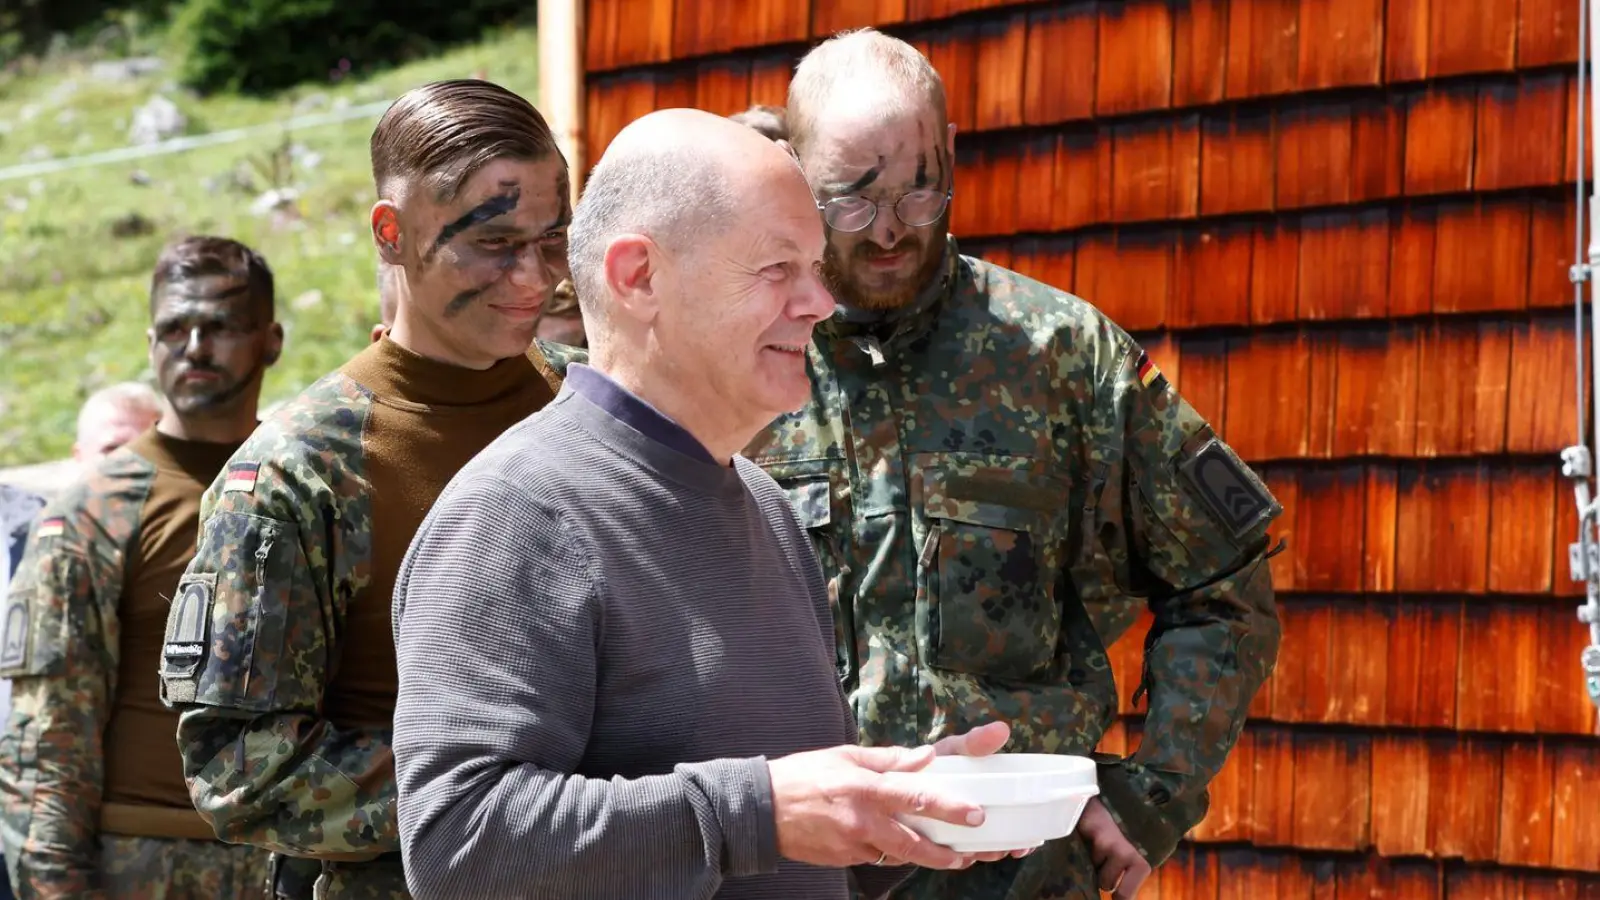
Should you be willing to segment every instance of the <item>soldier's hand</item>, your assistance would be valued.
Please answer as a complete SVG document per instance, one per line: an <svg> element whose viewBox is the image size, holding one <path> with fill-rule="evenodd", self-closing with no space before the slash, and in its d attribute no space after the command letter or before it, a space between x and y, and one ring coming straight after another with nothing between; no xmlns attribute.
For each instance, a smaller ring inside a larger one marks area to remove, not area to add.
<svg viewBox="0 0 1600 900"><path fill-rule="evenodd" d="M969 867L974 859L926 839L895 819L896 814L914 814L960 825L981 825L984 810L978 805L946 799L881 777L881 773L915 771L925 767L936 755L931 747L918 748L841 746L783 757L769 762L778 850L785 858L829 867L845 867L882 861L884 865L906 863L933 869L955 869Z"/></svg>
<svg viewBox="0 0 1600 900"><path fill-rule="evenodd" d="M1097 872L1098 885L1101 890L1112 894L1114 900L1133 900L1142 884L1152 872L1151 866L1123 834L1098 798L1090 798L1077 827L1079 835L1089 846L1090 855Z"/></svg>

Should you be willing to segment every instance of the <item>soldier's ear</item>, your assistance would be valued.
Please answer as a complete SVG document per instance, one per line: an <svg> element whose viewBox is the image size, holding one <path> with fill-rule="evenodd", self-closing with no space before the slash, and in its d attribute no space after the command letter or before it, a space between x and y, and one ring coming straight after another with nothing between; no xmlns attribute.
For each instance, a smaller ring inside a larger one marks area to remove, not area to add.
<svg viewBox="0 0 1600 900"><path fill-rule="evenodd" d="M394 265L400 265L402 261L401 245L402 235L398 215L398 209L392 201L380 200L374 206L371 212L371 224L375 246L384 262Z"/></svg>

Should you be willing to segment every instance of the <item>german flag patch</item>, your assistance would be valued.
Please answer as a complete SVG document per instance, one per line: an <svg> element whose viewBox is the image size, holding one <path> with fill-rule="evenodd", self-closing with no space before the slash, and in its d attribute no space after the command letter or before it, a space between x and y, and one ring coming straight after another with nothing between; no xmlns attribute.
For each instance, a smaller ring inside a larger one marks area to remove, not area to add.
<svg viewBox="0 0 1600 900"><path fill-rule="evenodd" d="M41 521L36 532L39 539L58 537L64 532L66 523L65 518L60 516L53 516Z"/></svg>
<svg viewBox="0 0 1600 900"><path fill-rule="evenodd" d="M1136 368L1137 376L1143 386L1147 389L1153 389L1159 391L1164 391L1167 385L1166 380L1157 366L1148 357L1147 353L1142 350L1137 359Z"/></svg>
<svg viewBox="0 0 1600 900"><path fill-rule="evenodd" d="M252 492L256 483L260 464L254 462L232 463L228 468L223 487L223 492Z"/></svg>

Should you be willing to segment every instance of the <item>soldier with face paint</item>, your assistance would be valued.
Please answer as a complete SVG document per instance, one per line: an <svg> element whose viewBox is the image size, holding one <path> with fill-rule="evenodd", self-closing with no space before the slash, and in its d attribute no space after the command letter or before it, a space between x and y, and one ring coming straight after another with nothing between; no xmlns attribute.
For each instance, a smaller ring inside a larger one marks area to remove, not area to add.
<svg viewBox="0 0 1600 900"><path fill-rule="evenodd" d="M399 850L391 737L397 678L390 614L395 575L414 533L443 487L480 449L554 397L544 360L529 350L540 311L566 273L566 233L570 211L567 167L542 116L521 97L486 81L432 83L405 94L384 114L371 139L371 154L378 197L370 222L379 254L402 281L392 327L362 352L276 411L235 455L205 496L198 554L182 577L160 660L163 697L180 712L178 743L195 806L223 839L265 847L293 860L276 871L304 875L307 860L316 860L319 898L407 897Z"/></svg>
<svg viewBox="0 0 1600 900"><path fill-rule="evenodd" d="M808 353L813 395L807 407L779 419L745 451L788 491L817 548L834 604L840 670L867 745L916 745L998 719L1011 724L1010 750L1088 755L1118 711L1106 650L1145 603L1155 614L1139 693L1150 698L1142 745L1131 759L1103 759L1099 798L1091 802L1076 833L1028 856L956 872L919 871L899 896L943 900L1097 898L1097 887L1127 899L1207 810L1206 788L1238 738L1250 702L1275 662L1280 636L1268 566L1268 526L1282 511L1266 488L1163 377L1131 337L1086 301L961 253L946 232L954 190L954 136L939 75L912 46L869 30L840 36L817 47L799 64L788 94L791 140L828 229L824 271L840 309L817 327Z"/></svg>
<svg viewBox="0 0 1600 900"><path fill-rule="evenodd" d="M13 707L0 748L4 843L19 898L83 897L190 900L265 896L267 854L255 848L222 843L193 808L171 740L178 718L161 703L152 669L161 655L164 626L184 568L195 551L202 493L254 428L263 372L279 357L283 330L274 320L274 278L263 260L247 247L227 239L194 236L165 249L152 278L149 356L167 406L156 425L89 467L83 479L46 506L8 596L0 652L0 675L14 679Z"/></svg>

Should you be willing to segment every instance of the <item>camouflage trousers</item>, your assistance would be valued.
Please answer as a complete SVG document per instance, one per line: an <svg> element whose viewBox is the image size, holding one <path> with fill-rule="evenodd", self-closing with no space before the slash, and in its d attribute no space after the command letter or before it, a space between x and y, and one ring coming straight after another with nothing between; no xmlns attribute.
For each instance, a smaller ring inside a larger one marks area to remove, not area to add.
<svg viewBox="0 0 1600 900"><path fill-rule="evenodd" d="M1095 883L1095 870L1086 844L1075 834L1046 844L1023 859L1008 859L994 863L980 863L962 871L918 870L889 895L894 900L1100 900Z"/></svg>
<svg viewBox="0 0 1600 900"><path fill-rule="evenodd" d="M397 853L383 859L362 863L335 863L327 864L315 887L314 900L412 900L406 885L402 863Z"/></svg>
<svg viewBox="0 0 1600 900"><path fill-rule="evenodd" d="M267 900L267 852L254 847L207 841L125 836L102 834L99 838L101 854L101 884L105 900Z"/></svg>

